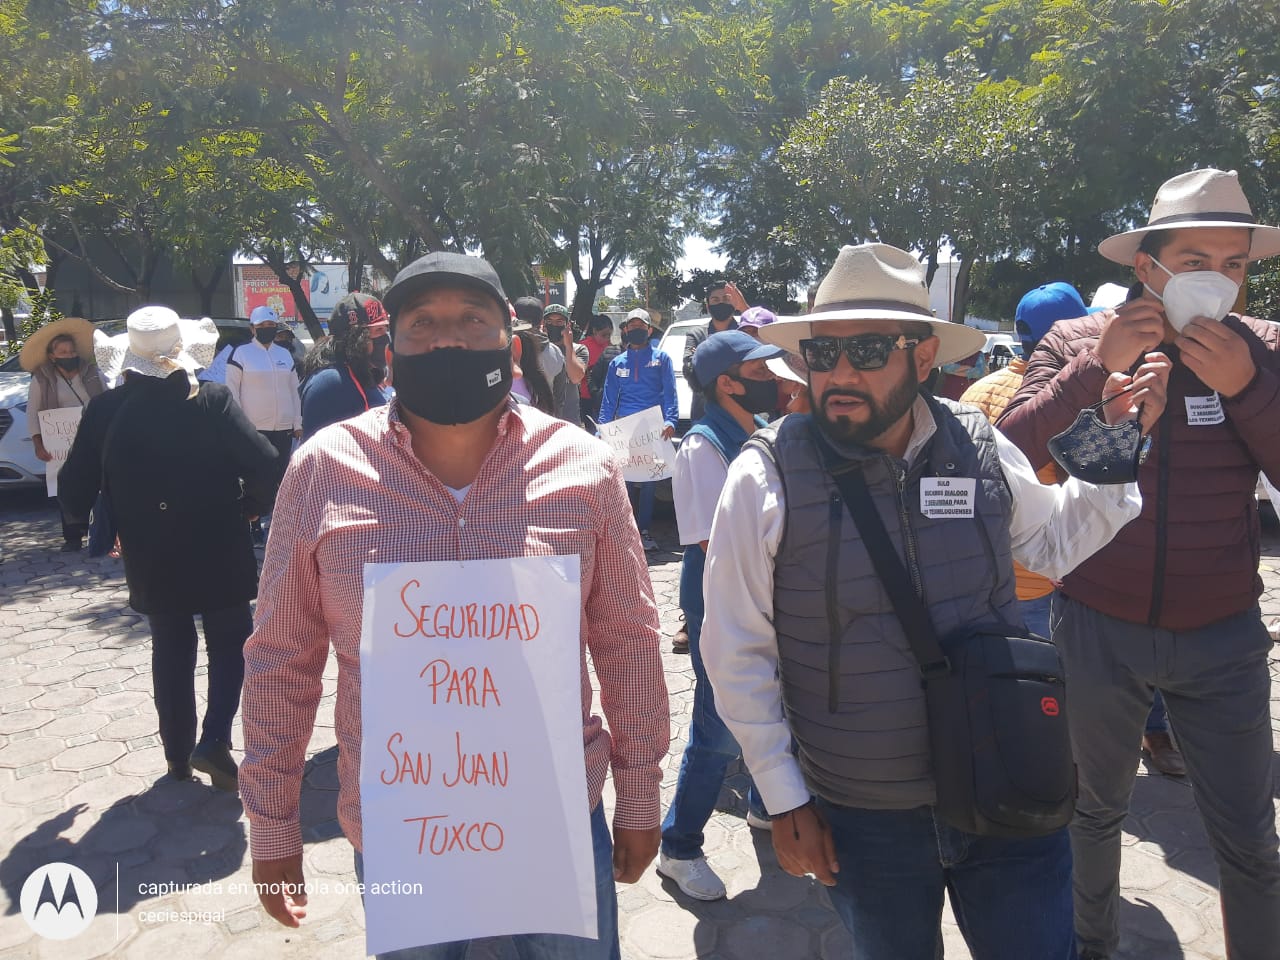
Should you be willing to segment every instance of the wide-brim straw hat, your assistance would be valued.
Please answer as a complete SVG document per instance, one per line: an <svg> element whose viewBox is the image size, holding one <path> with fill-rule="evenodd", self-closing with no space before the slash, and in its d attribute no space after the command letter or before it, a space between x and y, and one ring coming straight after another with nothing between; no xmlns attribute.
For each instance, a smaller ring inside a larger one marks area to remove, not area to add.
<svg viewBox="0 0 1280 960"><path fill-rule="evenodd" d="M981 350L985 344L985 335L974 328L935 318L930 307L924 267L912 254L886 244L870 243L843 247L831 269L819 286L812 312L802 317L784 318L760 328L760 336L764 341L781 346L790 353L800 354L800 340L821 335L823 325L835 321L860 320L895 320L928 323L939 342L935 366L953 362Z"/></svg>
<svg viewBox="0 0 1280 960"><path fill-rule="evenodd" d="M67 317L44 325L35 331L24 343L19 356L19 363L24 371L33 372L48 362L48 347L51 341L60 336L69 336L73 338L78 356L86 363L92 362L94 357L94 326L89 320L75 317Z"/></svg>
<svg viewBox="0 0 1280 960"><path fill-rule="evenodd" d="M1111 261L1131 267L1143 237L1152 231L1193 228L1243 227L1252 230L1249 260L1262 259L1280 254L1280 228L1258 224L1242 189L1236 172L1205 168L1178 175L1168 180L1158 189L1147 225L1106 238L1099 245L1098 252Z"/></svg>
<svg viewBox="0 0 1280 960"><path fill-rule="evenodd" d="M218 330L209 317L198 320L179 317L172 309L161 306L145 306L129 315L126 322L126 333L113 337L100 337L94 346L98 364L110 383L114 383L124 371L132 371L146 376L164 379L180 369L188 373L189 380L194 383L194 371L210 366L216 354Z"/></svg>

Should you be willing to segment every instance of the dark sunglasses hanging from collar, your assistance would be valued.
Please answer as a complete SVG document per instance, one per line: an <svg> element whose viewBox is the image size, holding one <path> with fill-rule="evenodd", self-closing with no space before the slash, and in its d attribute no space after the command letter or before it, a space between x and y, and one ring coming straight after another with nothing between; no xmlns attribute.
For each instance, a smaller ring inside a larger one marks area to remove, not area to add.
<svg viewBox="0 0 1280 960"><path fill-rule="evenodd" d="M834 370L842 353L856 371L871 371L883 368L894 351L909 349L922 342L917 338L878 333L866 333L842 337L822 336L804 339L799 342L800 353L809 369L814 372L825 373Z"/></svg>

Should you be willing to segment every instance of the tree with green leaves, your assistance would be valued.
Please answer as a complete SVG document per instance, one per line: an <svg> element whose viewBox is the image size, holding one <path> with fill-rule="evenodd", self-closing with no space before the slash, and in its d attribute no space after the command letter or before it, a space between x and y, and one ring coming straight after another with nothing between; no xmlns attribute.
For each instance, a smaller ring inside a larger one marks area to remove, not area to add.
<svg viewBox="0 0 1280 960"><path fill-rule="evenodd" d="M868 82L831 81L810 114L796 124L780 152L781 165L794 179L797 196L783 229L794 244L806 244L813 260L830 262L842 243L875 241L921 252L930 265L930 282L941 251L948 245L958 262L951 319L961 322L966 312L969 279L975 263L1027 247L1039 223L1035 197L1047 182L1047 161L1057 144L1041 120L1036 91L1011 80L995 83L980 76L972 58L962 53L948 62L945 73L924 66L900 96Z"/></svg>

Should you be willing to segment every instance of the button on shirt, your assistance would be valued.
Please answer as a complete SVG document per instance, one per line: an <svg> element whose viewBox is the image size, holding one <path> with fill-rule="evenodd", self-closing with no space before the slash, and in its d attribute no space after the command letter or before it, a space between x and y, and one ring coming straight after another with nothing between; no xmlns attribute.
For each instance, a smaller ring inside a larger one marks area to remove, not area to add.
<svg viewBox="0 0 1280 960"><path fill-rule="evenodd" d="M274 343L264 346L255 340L234 349L228 358L225 371L225 383L251 423L260 431L300 431L302 427L301 401L292 356L288 350Z"/></svg>
<svg viewBox="0 0 1280 960"><path fill-rule="evenodd" d="M618 468L603 444L578 429L528 407L512 404L499 422L497 439L470 488L452 492L421 464L394 403L324 429L296 452L281 484L264 564L253 635L246 644L243 707L245 758L239 773L240 792L250 821L252 856L273 859L300 854L299 795L307 746L321 694L321 677L330 643L339 664L335 725L340 748L338 817L346 835L357 849L362 849L359 774L361 738L360 653L364 564L560 555L580 556L582 593L580 682L586 774L591 807L597 805L610 766L617 795L614 824L629 829L650 829L659 823L660 764L669 746L669 710L659 648L658 617L645 559ZM593 695L586 663L588 650L600 685L609 732L592 710Z"/></svg>
<svg viewBox="0 0 1280 960"><path fill-rule="evenodd" d="M774 566L786 514L784 489L775 465L761 452L749 446L731 464L710 537L705 576L705 593L718 601L708 605L700 642L704 665L714 687L717 710L737 740L767 810L784 813L805 803L811 796L791 747L791 734L783 713L777 641L773 626ZM1042 486L1025 456L996 430L993 434L1013 503L1010 530L1013 557L1027 568L1058 579L1110 541L1117 532L1141 512L1141 499L1136 484L1093 486L1072 478L1060 486ZM910 465L920 458L937 427L926 401L918 398L913 408L914 428L904 459Z"/></svg>

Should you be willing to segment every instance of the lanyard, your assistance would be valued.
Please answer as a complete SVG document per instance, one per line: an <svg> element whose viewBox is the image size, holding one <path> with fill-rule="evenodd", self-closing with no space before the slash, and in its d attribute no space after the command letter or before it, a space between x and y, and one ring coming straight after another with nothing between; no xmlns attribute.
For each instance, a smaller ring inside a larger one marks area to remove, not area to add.
<svg viewBox="0 0 1280 960"><path fill-rule="evenodd" d="M362 398L364 404L364 408L367 412L370 409L369 402L365 391L351 370L350 366L348 364L347 369L352 381Z"/></svg>
<svg viewBox="0 0 1280 960"><path fill-rule="evenodd" d="M64 376L59 371L58 375L68 387L82 407L87 406L87 399L82 399L79 394L74 385L73 378L68 378Z"/></svg>

